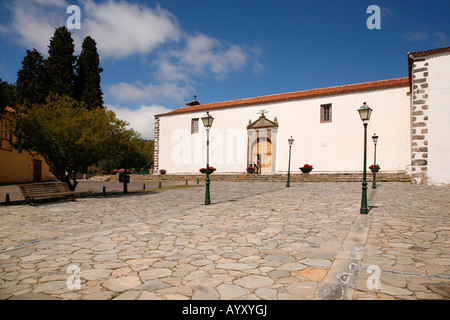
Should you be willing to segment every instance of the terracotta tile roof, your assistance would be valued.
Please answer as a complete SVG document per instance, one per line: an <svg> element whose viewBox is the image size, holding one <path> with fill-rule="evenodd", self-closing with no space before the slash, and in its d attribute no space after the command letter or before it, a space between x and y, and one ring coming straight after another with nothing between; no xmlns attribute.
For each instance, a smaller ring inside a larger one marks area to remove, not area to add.
<svg viewBox="0 0 450 320"><path fill-rule="evenodd" d="M186 106L164 114L154 115L157 117L175 115L184 113L206 111L237 107L271 103L320 97L337 95L349 93L369 91L401 87L406 87L409 83L409 77L401 78L354 84L316 89L271 95L249 98L228 101L212 103L194 106Z"/></svg>
<svg viewBox="0 0 450 320"><path fill-rule="evenodd" d="M450 47L442 47L444 48L439 48L423 51L416 52L412 52L408 53L408 58L418 58L432 55L439 54L447 52L450 52Z"/></svg>
<svg viewBox="0 0 450 320"><path fill-rule="evenodd" d="M11 113L15 113L15 109L12 108L8 106L7 106L3 109L6 111Z"/></svg>
<svg viewBox="0 0 450 320"><path fill-rule="evenodd" d="M411 79L412 73L412 67L414 59L422 58L425 57L429 56L443 53L450 52L450 47L445 47L441 48L437 48L425 51L411 52L408 53L408 70L410 82L410 92L412 92L412 83Z"/></svg>

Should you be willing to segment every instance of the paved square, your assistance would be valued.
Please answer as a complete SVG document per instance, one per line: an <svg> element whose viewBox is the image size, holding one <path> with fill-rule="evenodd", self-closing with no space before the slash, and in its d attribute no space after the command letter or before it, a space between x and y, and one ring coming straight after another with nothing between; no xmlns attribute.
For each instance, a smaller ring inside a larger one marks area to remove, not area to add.
<svg viewBox="0 0 450 320"><path fill-rule="evenodd" d="M406 183L381 183L376 191L368 189L370 214L359 215L361 183L292 183L290 188L279 182L212 182L211 187L212 206L204 206L204 187L192 187L112 197L81 198L73 202L54 202L35 206L0 206L0 299L291 299L450 299L450 187L413 185Z"/></svg>

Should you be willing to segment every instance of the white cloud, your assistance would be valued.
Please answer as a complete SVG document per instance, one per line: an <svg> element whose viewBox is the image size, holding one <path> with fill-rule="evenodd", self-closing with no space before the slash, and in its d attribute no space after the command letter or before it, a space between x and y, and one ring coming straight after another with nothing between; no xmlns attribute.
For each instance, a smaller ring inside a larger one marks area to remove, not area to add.
<svg viewBox="0 0 450 320"><path fill-rule="evenodd" d="M177 102L182 102L185 96L193 91L193 88L189 85L180 86L175 82L163 82L155 85L150 83L146 85L139 82L132 84L122 82L116 85L111 85L107 87L107 92L108 96L112 97L119 102L135 102L152 101L152 102L165 100L169 100Z"/></svg>
<svg viewBox="0 0 450 320"><path fill-rule="evenodd" d="M106 108L115 112L118 118L124 120L129 123L129 127L140 133L144 139L154 140L154 115L158 114L167 113L173 110L166 108L162 106L154 105L147 106L143 105L136 109L132 109L127 107L123 107L116 105L111 105Z"/></svg>
<svg viewBox="0 0 450 320"><path fill-rule="evenodd" d="M12 38L28 48L35 48L43 54L47 54L49 39L53 36L55 28L65 24L66 20L66 9L69 4L63 0L37 0L33 1L21 0L15 0L7 5L12 14L12 24L6 28L2 28L2 33L9 34Z"/></svg>
<svg viewBox="0 0 450 320"><path fill-rule="evenodd" d="M443 46L447 46L449 42L449 38L446 33L440 32L433 32L429 31L427 32L422 30L422 31L411 32L409 33L405 36L407 40L412 42L423 41L428 41L433 44L432 45L436 47Z"/></svg>
<svg viewBox="0 0 450 320"><path fill-rule="evenodd" d="M221 41L202 33L192 35L181 29L175 16L159 6L152 8L146 5L117 0L110 0L94 2L93 0L78 0L81 11L81 30L70 30L75 43L75 55L80 53L82 40L89 35L95 39L101 59L121 60L133 55L140 55L145 60L153 61L149 64L143 63L142 67L153 68L153 70L130 70L136 73L136 78L140 78L142 72L154 72L148 82L120 83L106 87L106 95L115 99L119 103L125 102L156 103L167 101L182 103L183 97L190 96L195 92L194 86L198 80L211 77L221 80L234 71L241 70L246 67L255 72L261 71L261 67L254 58L260 50ZM56 27L65 25L70 15L65 11L71 3L67 0L13 0L8 7L11 12L12 23L0 28L0 32L16 39L28 49L35 47L46 57L49 41Z"/></svg>
<svg viewBox="0 0 450 320"><path fill-rule="evenodd" d="M409 41L413 42L414 41L421 41L427 39L429 35L426 32L422 31L419 31L415 32L411 32L406 35L406 39Z"/></svg>
<svg viewBox="0 0 450 320"><path fill-rule="evenodd" d="M437 40L433 43L437 46L448 46L449 42L449 37L445 34L441 32L436 32L433 34L436 39Z"/></svg>
<svg viewBox="0 0 450 320"><path fill-rule="evenodd" d="M83 16L82 25L83 33L90 35L97 41L100 54L104 57L122 58L134 54L146 54L151 52L156 48L169 41L175 41L179 40L181 33L177 25L175 17L168 11L159 7L159 6L154 9L124 2L110 1L98 4L90 0L83 2L82 10Z"/></svg>
<svg viewBox="0 0 450 320"><path fill-rule="evenodd" d="M84 38L89 35L96 39L101 57L122 58L135 54L148 54L166 42L177 41L181 35L181 31L178 27L175 17L168 11L159 7L153 9L146 6L141 6L122 1L109 0L98 4L91 0L79 0L81 12L81 30L73 30L72 34L78 51ZM70 3L64 0L15 0L7 6L12 14L12 22L9 28L1 27L2 33L8 33L12 36L17 34L20 43L28 47L35 47L45 56L47 52L49 40L53 35L55 28L66 25L67 19L71 16L65 12Z"/></svg>
<svg viewBox="0 0 450 320"><path fill-rule="evenodd" d="M186 37L186 47L181 50L172 52L172 55L179 58L179 62L194 72L212 72L213 74L221 76L231 71L236 70L246 64L247 55L241 47L236 45L225 45L216 39L214 39L203 34L198 34L200 35Z"/></svg>

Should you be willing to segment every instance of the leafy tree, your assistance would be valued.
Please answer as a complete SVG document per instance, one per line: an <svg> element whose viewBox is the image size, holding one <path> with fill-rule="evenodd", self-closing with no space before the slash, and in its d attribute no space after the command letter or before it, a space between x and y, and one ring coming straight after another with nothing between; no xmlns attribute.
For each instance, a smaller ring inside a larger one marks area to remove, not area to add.
<svg viewBox="0 0 450 320"><path fill-rule="evenodd" d="M74 71L74 67L76 60L76 56L74 56L74 42L68 29L64 26L55 29L54 36L50 39L50 43L48 52L49 56L45 61L45 67L47 84L50 91L56 94L74 97L73 90L74 80L75 76Z"/></svg>
<svg viewBox="0 0 450 320"><path fill-rule="evenodd" d="M153 167L154 161L154 140L149 140L145 142L142 151L144 155L146 160L146 164L144 169L149 169Z"/></svg>
<svg viewBox="0 0 450 320"><path fill-rule="evenodd" d="M139 137L136 137L129 142L127 152L116 156L112 158L102 160L99 164L102 170L104 170L110 173L115 169L119 169L127 167L129 169L133 169L137 171L148 169L152 166L153 162L153 150L152 146L154 145L154 141L147 141Z"/></svg>
<svg viewBox="0 0 450 320"><path fill-rule="evenodd" d="M127 123L116 118L114 112L102 108L88 109L84 103L80 103L66 95L49 95L45 104L28 107L22 105L18 106L12 131L16 138L13 146L20 151L26 151L43 156L49 166L51 172L61 181L66 182L72 191L77 187L76 174L85 168L98 163L99 160L123 156L131 151L130 142L140 137L134 130L126 129Z"/></svg>
<svg viewBox="0 0 450 320"><path fill-rule="evenodd" d="M31 50L26 50L27 54L22 62L22 69L18 71L18 75L16 84L17 88L17 103L22 104L29 104L44 103L48 89L45 86L45 77L44 60L41 54L35 49Z"/></svg>
<svg viewBox="0 0 450 320"><path fill-rule="evenodd" d="M3 81L0 77L0 113L4 113L4 108L8 106L11 107L15 105L16 99L16 89L14 85L7 83L9 82Z"/></svg>
<svg viewBox="0 0 450 320"><path fill-rule="evenodd" d="M95 40L89 36L84 39L82 46L82 50L78 58L76 68L76 75L74 87L75 93L75 98L80 102L85 102L88 108L94 108L103 107L103 94L100 85L100 73L104 70L98 66L100 66L100 59L97 50Z"/></svg>

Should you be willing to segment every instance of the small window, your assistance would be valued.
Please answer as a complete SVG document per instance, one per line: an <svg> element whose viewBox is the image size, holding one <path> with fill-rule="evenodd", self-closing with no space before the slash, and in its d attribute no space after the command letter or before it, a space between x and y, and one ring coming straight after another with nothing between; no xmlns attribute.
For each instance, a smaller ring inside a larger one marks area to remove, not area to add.
<svg viewBox="0 0 450 320"><path fill-rule="evenodd" d="M327 123L332 121L332 104L322 104L320 110L320 122L323 123Z"/></svg>
<svg viewBox="0 0 450 320"><path fill-rule="evenodd" d="M199 119L197 118L191 120L191 132L192 134L200 132L199 131Z"/></svg>

